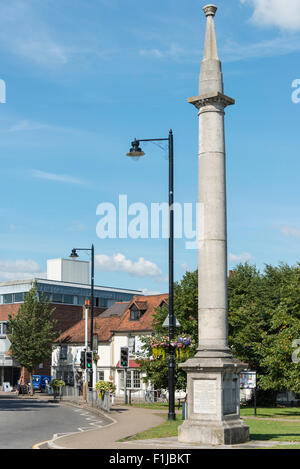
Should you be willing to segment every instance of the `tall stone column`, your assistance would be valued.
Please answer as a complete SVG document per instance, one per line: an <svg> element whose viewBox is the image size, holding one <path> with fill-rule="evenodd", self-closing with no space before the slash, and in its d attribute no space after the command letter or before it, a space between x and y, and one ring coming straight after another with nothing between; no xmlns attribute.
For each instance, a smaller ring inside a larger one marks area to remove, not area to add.
<svg viewBox="0 0 300 469"><path fill-rule="evenodd" d="M227 250L226 183L224 121L224 109L235 101L223 93L222 67L218 55L214 23L214 17L218 7L208 4L203 9L207 18L205 45L199 80L199 95L187 100L197 108L199 121L199 203L203 205L204 214L203 227L199 228L201 235L198 260L198 317L199 339L197 352L194 358L181 365L187 373L188 418L179 429L178 441L205 444L232 444L246 442L249 438L249 429L240 419L240 405L239 373L246 365L233 359L228 346L227 289Z"/></svg>

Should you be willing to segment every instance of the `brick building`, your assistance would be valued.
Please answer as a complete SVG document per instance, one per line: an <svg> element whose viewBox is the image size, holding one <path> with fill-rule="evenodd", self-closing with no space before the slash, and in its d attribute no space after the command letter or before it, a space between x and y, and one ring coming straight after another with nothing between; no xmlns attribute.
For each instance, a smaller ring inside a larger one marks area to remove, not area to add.
<svg viewBox="0 0 300 469"><path fill-rule="evenodd" d="M26 280L5 282L0 282L0 391L4 381L15 386L20 376L21 371L20 367L11 356L9 352L10 343L6 334L6 325L9 315L15 315L23 302L26 294L36 280L39 294L49 298L51 306L55 308L53 318L58 321L55 327L61 334L82 319L82 307L86 299L90 299L89 270L89 263L84 261L64 259L48 260L47 267L47 279L34 278ZM94 312L95 318L117 301L130 301L133 296L142 292L132 290L100 286L95 285L94 290ZM50 374L51 362L41 363L36 371L36 374Z"/></svg>
<svg viewBox="0 0 300 469"><path fill-rule="evenodd" d="M152 320L157 308L168 304L168 294L144 296L135 296L128 302L117 302L100 315L94 319L94 332L97 337L97 349L98 361L94 365L93 371L94 383L99 380L113 381L117 388L116 394L120 396L124 391L124 373L120 365L120 347L129 347L129 367L127 373L126 388L131 389L134 394L142 393L145 387L136 359L140 356L142 344L141 337L151 335L153 331ZM57 346L52 353L52 375L63 380L70 385L76 385L76 379L83 374L80 365L80 355L85 346L85 320L83 319L65 332L56 340Z"/></svg>

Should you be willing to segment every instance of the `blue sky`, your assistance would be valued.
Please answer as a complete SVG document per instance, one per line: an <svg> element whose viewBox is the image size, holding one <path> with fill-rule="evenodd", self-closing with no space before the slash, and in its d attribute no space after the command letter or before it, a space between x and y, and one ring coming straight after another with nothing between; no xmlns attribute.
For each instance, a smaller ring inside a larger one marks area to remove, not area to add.
<svg viewBox="0 0 300 469"><path fill-rule="evenodd" d="M44 274L47 258L67 257L72 247L90 247L94 242L97 259L96 284L142 289L147 292L168 291L168 239L98 239L96 207L105 201L118 205L119 194L127 194L128 203L141 202L150 207L151 202L168 201L168 170L167 151L149 143L144 146L147 156L137 164L124 157L133 138L167 137L169 129L173 128L175 143L175 202L195 203L197 199L197 112L186 100L198 93L198 78L204 43L205 19L202 8L207 2L196 0L169 0L148 2L139 0L0 0L0 79L6 83L6 102L0 104L0 152L2 176L0 190L0 281ZM217 0L219 9L215 19L220 59L223 64L225 93L236 99L236 105L226 110L226 129L229 269L240 261L248 260L262 269L266 263L276 265L281 261L294 265L299 259L300 232L299 151L299 125L300 103L292 102L292 93L298 92L291 84L300 77L299 61L300 43L300 5L298 0L290 0L288 9L282 0ZM175 241L175 279L180 280L184 273L197 267L197 251L185 249L185 240L179 239Z"/></svg>

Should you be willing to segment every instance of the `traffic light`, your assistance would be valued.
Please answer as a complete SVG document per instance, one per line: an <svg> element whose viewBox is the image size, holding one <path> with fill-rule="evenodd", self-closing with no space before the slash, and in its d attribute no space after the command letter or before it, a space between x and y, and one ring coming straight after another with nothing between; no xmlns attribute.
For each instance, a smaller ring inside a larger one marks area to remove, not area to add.
<svg viewBox="0 0 300 469"><path fill-rule="evenodd" d="M83 369L84 370L86 366L86 353L85 351L81 351L80 360L80 365L81 369Z"/></svg>
<svg viewBox="0 0 300 469"><path fill-rule="evenodd" d="M121 347L120 352L120 367L127 368L128 368L128 347Z"/></svg>
<svg viewBox="0 0 300 469"><path fill-rule="evenodd" d="M92 369L93 356L93 352L89 351L91 352L86 352L86 368L88 369Z"/></svg>

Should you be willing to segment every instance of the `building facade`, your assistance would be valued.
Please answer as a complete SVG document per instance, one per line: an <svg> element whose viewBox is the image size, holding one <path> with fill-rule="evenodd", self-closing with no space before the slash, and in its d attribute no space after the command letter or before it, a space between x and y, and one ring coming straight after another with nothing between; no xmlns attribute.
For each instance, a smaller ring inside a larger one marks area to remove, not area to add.
<svg viewBox="0 0 300 469"><path fill-rule="evenodd" d="M47 261L47 279L34 278L26 280L4 282L0 282L0 391L4 382L8 382L15 387L20 376L20 367L13 359L9 353L10 343L6 333L6 324L10 315L16 315L20 306L24 301L26 293L30 290L36 281L40 298L47 298L54 309L53 319L57 321L55 329L62 333L80 321L82 317L82 306L90 296L91 292L89 282L87 263L83 261L64 259ZM94 312L95 318L117 301L129 301L141 291L99 286L95 285L94 290ZM36 374L50 374L51 362L39 364ZM72 270L75 280L80 280L85 283L78 283L72 280Z"/></svg>
<svg viewBox="0 0 300 469"><path fill-rule="evenodd" d="M116 396L124 396L124 369L120 367L120 347L129 347L129 365L126 377L126 389L130 389L135 396L142 396L146 386L143 382L139 366L136 361L141 355L143 342L141 338L151 335L153 331L152 326L153 315L160 306L167 305L168 299L167 293L162 295L134 296L130 302L118 302L94 319L94 332L97 340L96 351L97 359L93 366L93 384L100 380L113 382L116 386ZM83 378L83 371L80 367L80 356L85 347L85 318L63 333L57 340L57 346L52 353L52 375L65 381L67 385L74 386Z"/></svg>

